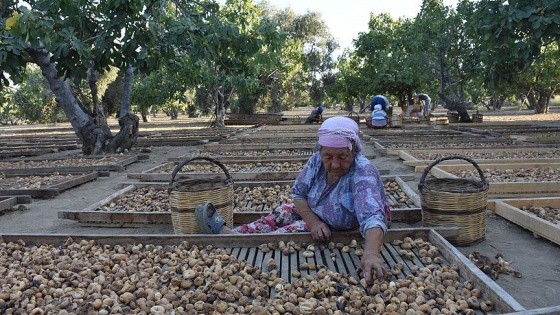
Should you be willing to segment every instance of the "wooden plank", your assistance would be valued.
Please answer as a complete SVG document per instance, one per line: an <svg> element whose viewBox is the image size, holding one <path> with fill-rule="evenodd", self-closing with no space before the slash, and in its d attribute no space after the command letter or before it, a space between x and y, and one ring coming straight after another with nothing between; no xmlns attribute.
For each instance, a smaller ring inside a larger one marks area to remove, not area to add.
<svg viewBox="0 0 560 315"><path fill-rule="evenodd" d="M0 196L0 210L2 210L9 209L19 204L27 204L32 202L32 200L31 196L25 195L20 195L18 196Z"/></svg>
<svg viewBox="0 0 560 315"><path fill-rule="evenodd" d="M480 289L486 299L489 299L494 302L495 308L498 313L525 311L525 309L512 297L504 290L478 268L467 258L441 235L435 231L431 231L429 234L429 241L440 249L441 254L451 263L459 266L459 272L462 277L471 281L474 285L476 287Z"/></svg>
<svg viewBox="0 0 560 315"><path fill-rule="evenodd" d="M560 194L560 181L553 181L549 182L489 182L489 186L488 195L497 198L506 198L514 196L519 197L524 197L532 195L550 195L552 196ZM460 178L444 170L443 171L444 166L436 165L430 170L430 174L437 178ZM416 172L423 172L426 166L417 166L415 169ZM471 164L470 167L474 167Z"/></svg>
<svg viewBox="0 0 560 315"><path fill-rule="evenodd" d="M230 172L229 174L234 181L246 181L263 180L270 181L291 180L295 180L300 171L287 171L283 172ZM169 182L171 179L171 173L152 174L148 173L128 173L126 178L147 181L154 181ZM179 173L175 176L175 180L197 180L226 178L225 174L213 173Z"/></svg>
<svg viewBox="0 0 560 315"><path fill-rule="evenodd" d="M510 313L506 313L505 315L560 315L560 305L556 306L546 307L535 309L522 311Z"/></svg>
<svg viewBox="0 0 560 315"><path fill-rule="evenodd" d="M487 169L492 169L503 170L510 169L514 170L525 169L539 169L560 168L560 163L527 163L529 162L521 163L510 163L507 160L501 159L499 164L491 164L485 163L479 166L482 170ZM466 170L474 169L473 165L469 163L465 163L448 165L442 165L438 163L437 167L444 171L449 172L453 172L462 170Z"/></svg>
<svg viewBox="0 0 560 315"><path fill-rule="evenodd" d="M404 181L400 176L395 176L395 180L401 189L405 192L406 196L414 201L414 205L418 207L421 207L421 199L415 191L411 189L409 185L406 183Z"/></svg>
<svg viewBox="0 0 560 315"><path fill-rule="evenodd" d="M56 173L54 172L63 173L78 173L83 172L106 171L122 171L126 169L126 166L138 161L139 157L138 155L134 155L120 161L116 162L112 164L102 165L87 165L79 166L45 167L37 167L15 168L8 168L0 169L0 172L7 174L19 174ZM35 161L41 161L45 159L35 159ZM64 159L48 159L51 160L66 160Z"/></svg>
<svg viewBox="0 0 560 315"><path fill-rule="evenodd" d="M57 245L61 244L71 238L75 241L88 240L93 240L103 244L114 245L119 244L140 243L160 245L173 244L179 244L185 241L188 241L193 244L210 245L220 247L255 247L262 244L270 242L291 241L309 244L315 243L311 237L311 233L301 233L285 233L210 235L198 234L181 234L177 235L163 234L125 234L117 235L95 234L47 234L25 233L3 233L1 236L3 241L7 242L21 240L29 244L34 244L43 243ZM389 229L385 237L385 241L390 242L395 239L401 239L407 236L414 238L420 237L427 238L430 231L435 229L441 235L446 237L458 234L458 227L433 227L427 228ZM354 239L361 239L362 237L358 231L348 231L346 232L333 232L331 241L336 242L349 243Z"/></svg>
<svg viewBox="0 0 560 315"><path fill-rule="evenodd" d="M497 200L495 203L495 207L494 212L504 218L530 231L555 243L560 245L560 225L548 221L540 218L533 214L519 209L519 208L501 200ZM560 204L560 198L556 198L555 203ZM528 202L524 205L529 205L533 203ZM550 206L554 206L552 199Z"/></svg>
<svg viewBox="0 0 560 315"><path fill-rule="evenodd" d="M255 144L231 144L231 145L220 143L221 144L216 144L204 145L200 147L206 152L237 151L244 152L242 151L261 150L310 150L314 152L315 148L316 142L289 144L270 142L271 143Z"/></svg>
<svg viewBox="0 0 560 315"><path fill-rule="evenodd" d="M0 195L12 196L15 195L28 195L36 198L53 197L59 194L64 191L82 184L96 179L100 176L98 172L91 172L84 174L77 174L75 178L41 188L33 189L0 189ZM46 174L40 174L41 177ZM30 174L23 176L31 176Z"/></svg>
<svg viewBox="0 0 560 315"><path fill-rule="evenodd" d="M510 159L504 158L498 159L472 159L480 166L486 165L488 164L492 165L513 164L521 164L525 163L530 165L531 164L560 164L560 159L552 158L541 158L519 159L514 158ZM436 160L421 160L414 158L403 161L403 165L410 166L414 166L429 165ZM464 164L465 160L447 160L440 163L437 165L445 165ZM401 155L406 158L405 154Z"/></svg>

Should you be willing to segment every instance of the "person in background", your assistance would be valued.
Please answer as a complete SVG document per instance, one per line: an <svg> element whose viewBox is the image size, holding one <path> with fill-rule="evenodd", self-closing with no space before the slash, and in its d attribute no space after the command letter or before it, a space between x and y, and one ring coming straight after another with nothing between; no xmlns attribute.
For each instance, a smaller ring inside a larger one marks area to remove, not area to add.
<svg viewBox="0 0 560 315"><path fill-rule="evenodd" d="M318 123L323 122L323 119L322 114L324 110L324 106L320 105L318 107L313 110L312 111L305 122L306 123L313 123L317 122Z"/></svg>
<svg viewBox="0 0 560 315"><path fill-rule="evenodd" d="M370 119L366 120L366 125L371 128L378 129L382 129L386 127L388 123L388 117L387 113L383 110L381 104L374 105L375 106Z"/></svg>
<svg viewBox="0 0 560 315"><path fill-rule="evenodd" d="M431 101L430 97L426 94L422 93L419 94L413 93L412 97L413 97L415 105L417 103L418 103L422 106L421 111L417 114L419 118L420 117L429 117L430 115L430 105ZM413 106L409 106L407 109L407 117L410 117L410 115L413 109Z"/></svg>
<svg viewBox="0 0 560 315"><path fill-rule="evenodd" d="M376 105L380 105L382 106L382 110L386 112L388 111L390 105L388 100L385 96L381 95L377 95L373 97L370 103L370 111L372 111L373 112Z"/></svg>
<svg viewBox="0 0 560 315"><path fill-rule="evenodd" d="M291 196L293 201L281 205L267 215L251 223L241 225L232 229L226 226L224 220L211 203L200 204L195 210L197 222L201 227L203 232L209 234L251 233L281 233L310 232L313 239L318 242L325 242L330 240L333 231L347 231L358 230L365 239L363 255L361 261L366 281L372 281L374 271L378 278L385 279L386 271L381 254L381 247L384 241L384 236L390 224L391 211L386 199L383 182L376 166L361 154L362 147L359 136L359 126L355 121L347 117L333 117L325 120L318 131L318 151L311 156L293 184Z"/></svg>

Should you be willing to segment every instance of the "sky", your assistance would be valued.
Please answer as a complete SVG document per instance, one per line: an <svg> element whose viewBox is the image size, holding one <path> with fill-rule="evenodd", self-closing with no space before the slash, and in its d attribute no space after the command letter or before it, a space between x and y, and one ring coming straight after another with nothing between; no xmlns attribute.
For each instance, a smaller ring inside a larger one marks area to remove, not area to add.
<svg viewBox="0 0 560 315"><path fill-rule="evenodd" d="M342 50L346 48L352 47L352 40L358 37L359 32L366 32L368 29L368 24L371 12L375 15L383 13L388 13L395 19L399 17L403 17L414 18L421 9L422 0L314 0L268 0L269 3L280 9L290 6L297 14L303 14L309 11L319 12L329 28L330 33L336 38L340 45ZM451 5L455 6L458 0L443 0L444 5Z"/></svg>

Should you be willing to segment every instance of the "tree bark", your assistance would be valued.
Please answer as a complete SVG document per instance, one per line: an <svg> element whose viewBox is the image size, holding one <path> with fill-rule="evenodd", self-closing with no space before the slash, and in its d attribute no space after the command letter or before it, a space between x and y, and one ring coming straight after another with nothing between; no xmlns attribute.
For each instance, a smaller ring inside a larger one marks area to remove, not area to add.
<svg viewBox="0 0 560 315"><path fill-rule="evenodd" d="M92 96L93 106L93 116L95 123L103 132L107 138L111 138L112 134L108 125L106 117L102 106L98 96L97 81L97 73L94 68L93 62L90 71L89 85Z"/></svg>
<svg viewBox="0 0 560 315"><path fill-rule="evenodd" d="M92 116L80 105L72 91L66 80L57 76L57 70L55 64L50 61L50 54L45 48L29 48L27 50L33 62L39 66L51 89L55 96L58 103L64 111L76 134L82 143L82 152L86 155L106 153L121 152L132 147L135 142L138 135L138 117L128 113L128 107L121 106L121 115L119 122L121 128L118 134L113 137L108 136L95 122ZM130 98L130 85L129 87L129 100Z"/></svg>
<svg viewBox="0 0 560 315"><path fill-rule="evenodd" d="M472 120L466 109L466 108L465 104L461 102L457 102L452 100L445 95L444 94L440 93L439 97L445 104L444 108L451 110L456 110L459 115L459 121L462 122L472 122Z"/></svg>

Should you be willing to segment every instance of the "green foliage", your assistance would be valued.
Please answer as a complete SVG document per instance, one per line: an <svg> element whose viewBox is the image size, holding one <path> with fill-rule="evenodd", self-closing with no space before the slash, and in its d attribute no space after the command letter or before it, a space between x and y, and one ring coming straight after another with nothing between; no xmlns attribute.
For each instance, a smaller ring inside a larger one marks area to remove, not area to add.
<svg viewBox="0 0 560 315"><path fill-rule="evenodd" d="M2 114L4 120L20 121L31 124L38 123L48 123L64 121L65 119L60 114L58 110L56 101L53 94L48 87L40 71L35 67L28 67L25 73L25 80L19 87L11 89L7 102L3 107Z"/></svg>

